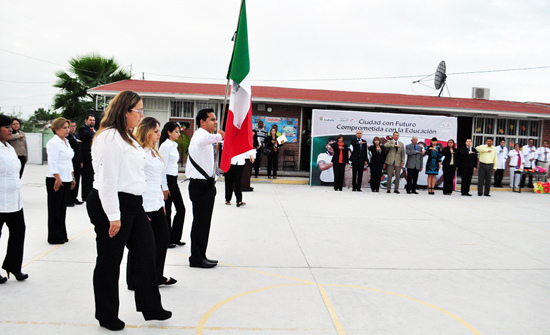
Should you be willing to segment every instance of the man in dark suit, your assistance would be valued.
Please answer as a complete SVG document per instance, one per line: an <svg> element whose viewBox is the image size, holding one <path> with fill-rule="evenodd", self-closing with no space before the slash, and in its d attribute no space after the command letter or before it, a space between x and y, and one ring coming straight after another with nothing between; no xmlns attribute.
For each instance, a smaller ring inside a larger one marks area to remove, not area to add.
<svg viewBox="0 0 550 335"><path fill-rule="evenodd" d="M351 145L353 149L350 159L352 163L352 187L354 191L362 192L361 189L363 174L364 169L368 163L367 142L362 139L363 134L361 130L356 130L356 139L351 141Z"/></svg>
<svg viewBox="0 0 550 335"><path fill-rule="evenodd" d="M414 135L411 140L411 143L406 146L406 151L407 159L405 167L407 168L407 183L406 188L407 194L418 194L416 191L419 172L423 170L423 156L425 152L423 146L418 144L418 138Z"/></svg>
<svg viewBox="0 0 550 335"><path fill-rule="evenodd" d="M79 186L79 181L81 172L82 162L81 148L80 147L81 142L76 136L76 122L73 120L70 121L69 134L67 137L70 145L74 152L74 155L72 160L73 166L74 175L75 183L75 187L71 191L71 200L67 206L72 207L76 204L77 205L84 203L77 199L78 192Z"/></svg>
<svg viewBox="0 0 550 335"><path fill-rule="evenodd" d="M461 196L471 196L470 192L470 185L474 170L477 168L478 161L477 152L475 148L473 147L471 139L467 139L465 145L466 146L461 147L460 152L461 183Z"/></svg>
<svg viewBox="0 0 550 335"><path fill-rule="evenodd" d="M85 120L85 124L79 128L78 133L78 139L81 140L81 144L80 144L82 156L82 162L83 164L81 172L82 180L81 187L82 185L82 200L85 201L93 186L93 179L94 173L92 165L91 148L93 137L95 135L95 131L94 127L95 123L95 116L91 114L87 115Z"/></svg>

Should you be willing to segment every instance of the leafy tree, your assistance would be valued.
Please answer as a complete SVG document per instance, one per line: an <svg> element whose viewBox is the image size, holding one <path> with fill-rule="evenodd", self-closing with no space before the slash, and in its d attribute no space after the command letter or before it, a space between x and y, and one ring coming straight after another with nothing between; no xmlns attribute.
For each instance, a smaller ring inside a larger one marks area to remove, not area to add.
<svg viewBox="0 0 550 335"><path fill-rule="evenodd" d="M87 110L94 108L97 97L97 95L87 93L88 89L102 85L131 78L131 72L120 67L113 58L104 58L97 54L93 53L87 55L74 57L69 61L70 67L67 72L61 70L55 73L59 80L53 86L60 89L60 93L57 94L54 99L54 109L62 109L62 115L66 118L82 121L86 114Z"/></svg>

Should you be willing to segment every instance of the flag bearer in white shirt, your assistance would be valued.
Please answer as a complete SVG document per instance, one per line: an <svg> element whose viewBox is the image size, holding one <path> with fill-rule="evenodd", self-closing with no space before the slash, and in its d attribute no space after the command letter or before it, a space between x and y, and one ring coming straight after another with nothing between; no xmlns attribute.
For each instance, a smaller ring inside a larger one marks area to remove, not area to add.
<svg viewBox="0 0 550 335"><path fill-rule="evenodd" d="M217 176L215 173L215 149L214 145L222 141L225 134L222 129L216 131L217 123L215 114L213 109L203 109L197 113L196 120L196 124L199 128L195 132L190 142L188 159L186 166L186 176L190 179L189 188L189 194L193 207L193 222L191 232L191 254L189 261L191 267L211 268L217 265L218 261L207 258L206 253L208 242L212 215L216 193L215 182Z"/></svg>
<svg viewBox="0 0 550 335"><path fill-rule="evenodd" d="M156 250L156 266L157 280L159 285L174 285L178 280L164 277L164 267L170 236L169 226L167 224L164 208L164 202L168 195L168 187L167 185L164 161L155 147L159 141L161 134L159 121L152 117L145 117L141 121L135 132L134 131L137 140L145 151L146 157L146 163L144 171L147 181L147 187L143 195L143 207L150 222L154 233ZM135 263L135 258L132 252L128 252L127 275L127 285L130 290L135 290L135 268L139 265Z"/></svg>
<svg viewBox="0 0 550 335"><path fill-rule="evenodd" d="M137 127L143 115L143 102L139 95L130 91L122 91L108 105L98 133L94 137L92 148L92 161L95 174L93 188L87 198L87 211L96 232L97 256L93 279L95 302L95 316L101 326L111 330L121 330L126 326L118 317L119 303L118 284L122 257L126 245L135 258L135 298L137 311L141 312L146 320L165 320L171 317L172 313L163 309L159 292L155 264L155 242L152 227L143 207L143 194L148 187L144 170L147 160L145 152L132 135L132 129Z"/></svg>
<svg viewBox="0 0 550 335"><path fill-rule="evenodd" d="M2 267L8 274L12 273L19 282L28 278L28 274L21 273L23 257L25 233L25 225L21 192L21 183L20 176L21 162L15 150L8 142L12 135L12 119L4 115L0 115L0 233L5 222L9 231L9 239L7 245L7 252ZM0 284L4 283L9 279L0 275Z"/></svg>

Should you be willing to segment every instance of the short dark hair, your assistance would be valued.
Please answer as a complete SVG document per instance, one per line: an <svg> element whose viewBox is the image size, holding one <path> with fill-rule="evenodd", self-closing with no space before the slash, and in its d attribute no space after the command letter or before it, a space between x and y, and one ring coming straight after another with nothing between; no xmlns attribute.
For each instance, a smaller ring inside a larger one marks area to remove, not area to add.
<svg viewBox="0 0 550 335"><path fill-rule="evenodd" d="M336 142L336 138L332 137L329 137L327 140L327 144L331 142Z"/></svg>
<svg viewBox="0 0 550 335"><path fill-rule="evenodd" d="M337 141L340 137L341 138L344 140L344 136L341 134L339 134L336 138Z"/></svg>
<svg viewBox="0 0 550 335"><path fill-rule="evenodd" d="M76 121L74 120L70 120L70 123L76 123Z"/></svg>
<svg viewBox="0 0 550 335"><path fill-rule="evenodd" d="M493 138L492 137L488 137L487 139L486 137L486 141L490 140L493 141Z"/></svg>
<svg viewBox="0 0 550 335"><path fill-rule="evenodd" d="M394 130L393 135L398 134L399 136L399 132L395 131Z"/></svg>
<svg viewBox="0 0 550 335"><path fill-rule="evenodd" d="M197 113L196 120L196 127L199 128L201 127L200 121L206 121L208 118L208 114L210 113L214 113L214 109L202 109Z"/></svg>
<svg viewBox="0 0 550 335"><path fill-rule="evenodd" d="M543 143L549 143L549 141L547 140L543 140Z"/></svg>
<svg viewBox="0 0 550 335"><path fill-rule="evenodd" d="M534 138L530 138L529 137L528 142L531 141L535 142L533 141L535 141Z"/></svg>
<svg viewBox="0 0 550 335"><path fill-rule="evenodd" d="M87 120L91 117L94 117L95 120L95 115L93 114L87 114L85 120Z"/></svg>

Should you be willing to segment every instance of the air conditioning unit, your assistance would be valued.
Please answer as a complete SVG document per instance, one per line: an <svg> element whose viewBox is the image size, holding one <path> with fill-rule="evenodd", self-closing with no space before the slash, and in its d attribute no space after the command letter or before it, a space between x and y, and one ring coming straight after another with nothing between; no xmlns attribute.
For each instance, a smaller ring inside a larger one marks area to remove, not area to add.
<svg viewBox="0 0 550 335"><path fill-rule="evenodd" d="M490 89L488 88L483 88L473 87L472 90L472 98L475 99L484 99L488 100L490 97Z"/></svg>

